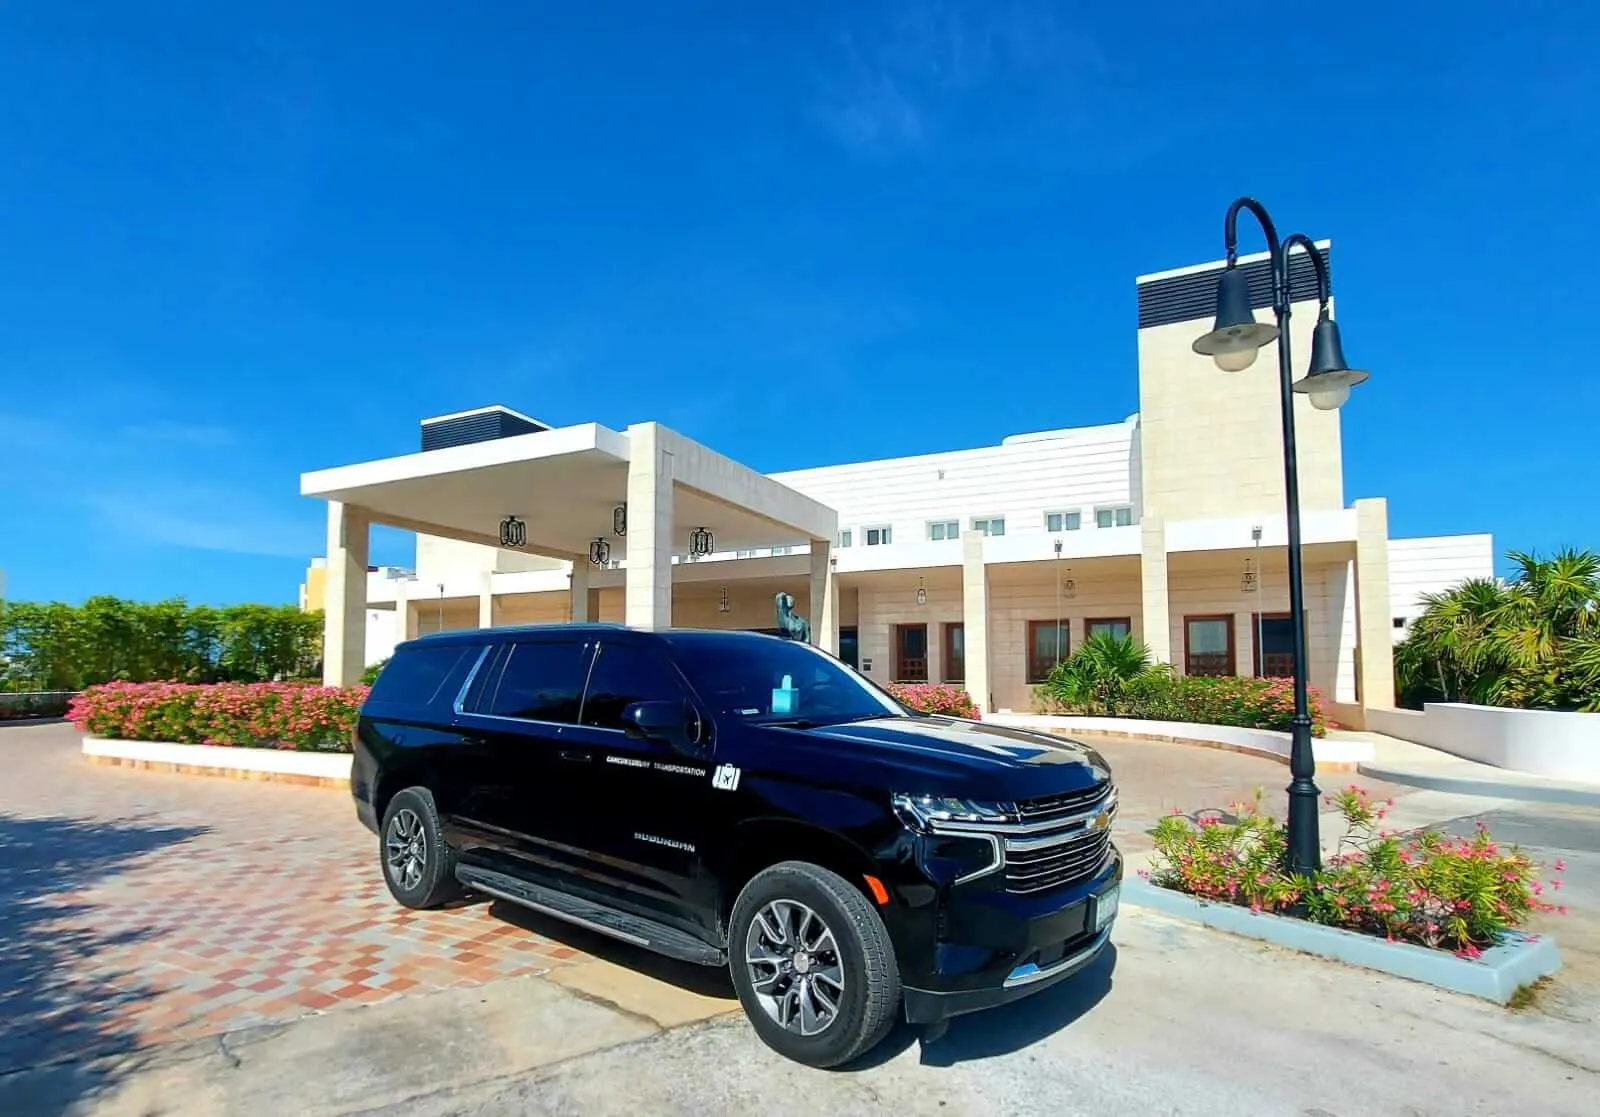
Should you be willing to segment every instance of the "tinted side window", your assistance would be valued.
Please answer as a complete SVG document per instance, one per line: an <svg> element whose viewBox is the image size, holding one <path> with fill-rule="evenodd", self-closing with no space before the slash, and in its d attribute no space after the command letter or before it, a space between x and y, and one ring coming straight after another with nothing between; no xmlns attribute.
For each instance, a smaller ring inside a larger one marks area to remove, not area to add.
<svg viewBox="0 0 1600 1117"><path fill-rule="evenodd" d="M494 715L554 722L575 723L578 716L588 658L586 645L580 642L517 643L508 649L498 683L483 712Z"/></svg>
<svg viewBox="0 0 1600 1117"><path fill-rule="evenodd" d="M664 700L681 701L686 695L675 671L663 655L654 649L620 644L602 644L591 674L581 713L582 724L599 728L622 729L621 712L633 702Z"/></svg>
<svg viewBox="0 0 1600 1117"><path fill-rule="evenodd" d="M479 649L460 645L437 647L417 647L398 650L381 671L370 692L370 700L424 705L432 702L445 680L468 652L476 655Z"/></svg>

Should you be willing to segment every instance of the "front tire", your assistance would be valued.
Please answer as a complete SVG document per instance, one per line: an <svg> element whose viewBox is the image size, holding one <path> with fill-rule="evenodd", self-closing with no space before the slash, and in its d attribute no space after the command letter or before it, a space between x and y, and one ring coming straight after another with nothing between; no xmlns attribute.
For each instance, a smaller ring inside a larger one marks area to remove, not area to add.
<svg viewBox="0 0 1600 1117"><path fill-rule="evenodd" d="M898 966L883 921L864 895L840 875L807 862L789 861L772 866L755 876L743 889L733 908L729 945L729 969L742 1006L761 1039L784 1057L822 1069L846 1063L880 1043L893 1026L902 994Z"/></svg>
<svg viewBox="0 0 1600 1117"><path fill-rule="evenodd" d="M444 840L438 813L432 794L426 787L415 786L398 791L387 805L380 830L380 858L385 881L391 894L400 904L413 909L435 908L460 896L463 891L455 876L456 854Z"/></svg>

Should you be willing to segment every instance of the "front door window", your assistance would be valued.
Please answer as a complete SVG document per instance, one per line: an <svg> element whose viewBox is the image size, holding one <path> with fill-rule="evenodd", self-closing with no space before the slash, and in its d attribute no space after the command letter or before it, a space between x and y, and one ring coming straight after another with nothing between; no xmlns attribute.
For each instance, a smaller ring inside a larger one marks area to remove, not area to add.
<svg viewBox="0 0 1600 1117"><path fill-rule="evenodd" d="M896 625L896 660L894 682L926 682L928 678L928 659L927 626L923 624Z"/></svg>

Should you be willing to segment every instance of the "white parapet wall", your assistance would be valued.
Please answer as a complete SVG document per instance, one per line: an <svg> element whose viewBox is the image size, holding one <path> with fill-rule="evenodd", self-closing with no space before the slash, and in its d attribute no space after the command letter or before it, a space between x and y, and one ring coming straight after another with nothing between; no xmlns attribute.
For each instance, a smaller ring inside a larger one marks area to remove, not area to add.
<svg viewBox="0 0 1600 1117"><path fill-rule="evenodd" d="M82 755L94 762L243 778L332 785L348 784L352 760L349 753L306 752L280 749L217 746L85 737L82 743Z"/></svg>
<svg viewBox="0 0 1600 1117"><path fill-rule="evenodd" d="M1115 717L1023 714L987 714L983 720L988 723L1062 734L1106 734L1215 747L1287 761L1290 751L1290 735L1284 732L1228 726ZM1359 763L1373 760L1374 752L1371 742L1355 734L1336 737L1313 738L1313 753L1317 766L1333 770L1354 770Z"/></svg>
<svg viewBox="0 0 1600 1117"><path fill-rule="evenodd" d="M1600 714L1506 708L1456 703L1425 703L1422 711L1368 708L1365 723L1370 731L1420 744L1488 765L1562 780L1600 782Z"/></svg>

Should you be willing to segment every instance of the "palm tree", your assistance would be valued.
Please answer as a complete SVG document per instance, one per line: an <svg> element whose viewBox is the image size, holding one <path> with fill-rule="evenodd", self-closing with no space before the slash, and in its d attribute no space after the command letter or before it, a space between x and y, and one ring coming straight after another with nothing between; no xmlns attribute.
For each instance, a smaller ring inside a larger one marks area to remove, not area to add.
<svg viewBox="0 0 1600 1117"><path fill-rule="evenodd" d="M1402 699L1412 705L1432 699L1532 708L1600 710L1600 554L1567 549L1546 560L1518 550L1507 553L1518 569L1512 580L1473 579L1445 593L1425 596L1425 610L1394 654Z"/></svg>
<svg viewBox="0 0 1600 1117"><path fill-rule="evenodd" d="M1047 685L1056 699L1066 705L1091 709L1099 706L1108 715L1115 716L1119 702L1131 685L1157 671L1147 647L1130 636L1121 637L1103 632L1091 635L1063 662L1054 670Z"/></svg>

